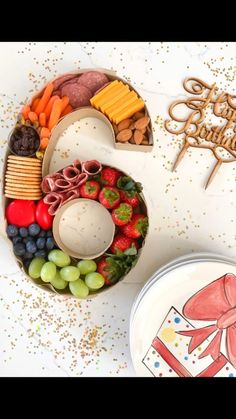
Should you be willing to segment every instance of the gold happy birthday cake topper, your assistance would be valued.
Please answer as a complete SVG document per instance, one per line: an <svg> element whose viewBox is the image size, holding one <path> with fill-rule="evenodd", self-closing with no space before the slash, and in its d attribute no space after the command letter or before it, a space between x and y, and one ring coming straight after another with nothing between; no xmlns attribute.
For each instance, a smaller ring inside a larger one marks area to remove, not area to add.
<svg viewBox="0 0 236 419"><path fill-rule="evenodd" d="M233 101L236 97L225 92L217 93L218 89L215 84L209 85L203 81L197 78L186 78L183 83L184 89L189 93L196 96L176 101L172 103L169 109L169 114L172 120L165 121L165 127L171 134L184 134L184 144L173 166L173 170L175 170L187 151L189 147L210 149L213 153L217 161L207 181L205 188L210 184L216 174L222 163L226 163L236 161L236 105ZM211 125L206 122L206 115L211 111L211 117L218 117L223 120L223 125ZM190 112L186 117L178 117L177 107L180 105ZM227 152L228 158L221 154ZM173 122L176 122L173 128L169 125L173 126Z"/></svg>

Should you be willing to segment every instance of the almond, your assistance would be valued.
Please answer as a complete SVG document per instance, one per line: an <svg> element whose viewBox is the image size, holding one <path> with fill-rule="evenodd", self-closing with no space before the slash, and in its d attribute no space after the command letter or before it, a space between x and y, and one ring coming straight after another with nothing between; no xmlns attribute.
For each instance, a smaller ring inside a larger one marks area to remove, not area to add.
<svg viewBox="0 0 236 419"><path fill-rule="evenodd" d="M125 129L121 131L120 131L117 136L117 138L116 136L117 141L122 142L127 142L132 136L132 131L129 129Z"/></svg>
<svg viewBox="0 0 236 419"><path fill-rule="evenodd" d="M130 142L128 143L135 144L134 138L133 134L131 138L129 141Z"/></svg>
<svg viewBox="0 0 236 419"><path fill-rule="evenodd" d="M129 129L134 130L135 128L133 120L129 126Z"/></svg>
<svg viewBox="0 0 236 419"><path fill-rule="evenodd" d="M147 127L148 123L149 125L150 118L146 116L143 117L139 119L135 122L135 128L139 130L141 130Z"/></svg>
<svg viewBox="0 0 236 419"><path fill-rule="evenodd" d="M145 116L143 112L137 111L139 112L136 112L133 116L134 120L137 120Z"/></svg>
<svg viewBox="0 0 236 419"><path fill-rule="evenodd" d="M129 128L130 123L132 122L131 119L125 119L119 123L117 127L119 132L120 131L121 131L125 129Z"/></svg>
<svg viewBox="0 0 236 419"><path fill-rule="evenodd" d="M113 126L113 127L115 134L118 134L119 131L117 125L116 124L112 124Z"/></svg>
<svg viewBox="0 0 236 419"><path fill-rule="evenodd" d="M134 132L134 138L135 144L139 145L139 143L140 145L143 139L143 135L142 132L136 129Z"/></svg>
<svg viewBox="0 0 236 419"><path fill-rule="evenodd" d="M148 141L147 137L143 136L143 139L141 144L144 145L149 145L149 141Z"/></svg>
<svg viewBox="0 0 236 419"><path fill-rule="evenodd" d="M141 134L145 134L146 130L146 128L144 128L142 129L139 130L143 133Z"/></svg>

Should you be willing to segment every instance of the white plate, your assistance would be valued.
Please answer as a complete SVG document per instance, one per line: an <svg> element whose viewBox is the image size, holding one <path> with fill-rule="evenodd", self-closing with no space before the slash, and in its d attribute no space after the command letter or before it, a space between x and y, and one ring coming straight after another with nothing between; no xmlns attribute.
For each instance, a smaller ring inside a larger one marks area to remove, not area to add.
<svg viewBox="0 0 236 419"><path fill-rule="evenodd" d="M142 361L150 346L152 341L172 305L181 313L184 304L191 296L202 288L218 278L228 273L236 274L236 266L223 261L204 260L200 261L193 261L189 263L184 263L163 273L158 280L154 281L142 296L136 309L132 314L130 328L130 349L134 367L138 376L153 376L142 362ZM198 321L194 321L195 327L202 327L203 323Z"/></svg>

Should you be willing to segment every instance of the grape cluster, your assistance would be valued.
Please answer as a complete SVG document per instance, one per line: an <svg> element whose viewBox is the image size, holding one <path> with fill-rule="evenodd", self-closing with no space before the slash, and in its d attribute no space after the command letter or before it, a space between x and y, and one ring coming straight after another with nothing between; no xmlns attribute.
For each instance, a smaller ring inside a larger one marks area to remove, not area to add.
<svg viewBox="0 0 236 419"><path fill-rule="evenodd" d="M35 257L39 257L46 258L50 250L57 248L57 246L53 238L52 231L50 230L45 230L41 229L37 223L32 223L28 228L22 227L18 228L12 224L7 225L7 235L11 240L13 244L13 251L16 256L21 258L25 266L27 269L31 261Z"/></svg>

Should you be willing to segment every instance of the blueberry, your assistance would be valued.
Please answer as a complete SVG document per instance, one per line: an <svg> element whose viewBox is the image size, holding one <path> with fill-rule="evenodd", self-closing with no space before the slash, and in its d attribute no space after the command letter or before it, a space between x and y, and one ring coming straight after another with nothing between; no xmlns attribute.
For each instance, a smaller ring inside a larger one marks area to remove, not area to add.
<svg viewBox="0 0 236 419"><path fill-rule="evenodd" d="M23 238L22 242L23 240L23 243L27 244L26 243L33 240L32 237L28 236L28 237Z"/></svg>
<svg viewBox="0 0 236 419"><path fill-rule="evenodd" d="M28 232L27 228L23 227L22 227L19 229L19 233L22 238L24 238L28 236Z"/></svg>
<svg viewBox="0 0 236 419"><path fill-rule="evenodd" d="M41 257L46 258L47 257L47 253L46 250L37 250L39 251L35 252L34 256L37 257Z"/></svg>
<svg viewBox="0 0 236 419"><path fill-rule="evenodd" d="M26 251L24 255L24 259L31 259L35 256L33 254L27 251Z"/></svg>
<svg viewBox="0 0 236 419"><path fill-rule="evenodd" d="M32 259L24 259L23 263L24 263L25 268L28 269Z"/></svg>
<svg viewBox="0 0 236 419"><path fill-rule="evenodd" d="M37 248L36 244L32 239L30 242L29 240L26 244L26 248L27 252L32 253L34 254L37 250Z"/></svg>
<svg viewBox="0 0 236 419"><path fill-rule="evenodd" d="M8 225L7 228L7 233L8 237L12 238L13 237L17 236L18 234L18 228L14 225Z"/></svg>
<svg viewBox="0 0 236 419"><path fill-rule="evenodd" d="M37 248L40 249L44 249L46 241L45 238L41 237L39 237L36 242Z"/></svg>
<svg viewBox="0 0 236 419"><path fill-rule="evenodd" d="M16 243L13 247L14 254L17 256L23 256L25 253L25 244L23 243Z"/></svg>
<svg viewBox="0 0 236 419"><path fill-rule="evenodd" d="M53 237L48 237L46 241L46 247L48 250L52 250L54 248L55 244Z"/></svg>
<svg viewBox="0 0 236 419"><path fill-rule="evenodd" d="M52 230L48 230L46 233L47 238L48 237L52 237Z"/></svg>
<svg viewBox="0 0 236 419"><path fill-rule="evenodd" d="M31 224L28 228L29 235L33 237L38 235L40 232L40 228L38 224L34 223L35 224Z"/></svg>
<svg viewBox="0 0 236 419"><path fill-rule="evenodd" d="M22 238L20 236L16 236L12 238L12 240L13 244L15 244L22 241Z"/></svg>
<svg viewBox="0 0 236 419"><path fill-rule="evenodd" d="M45 237L46 235L46 231L41 229L40 233L39 233L38 237Z"/></svg>

